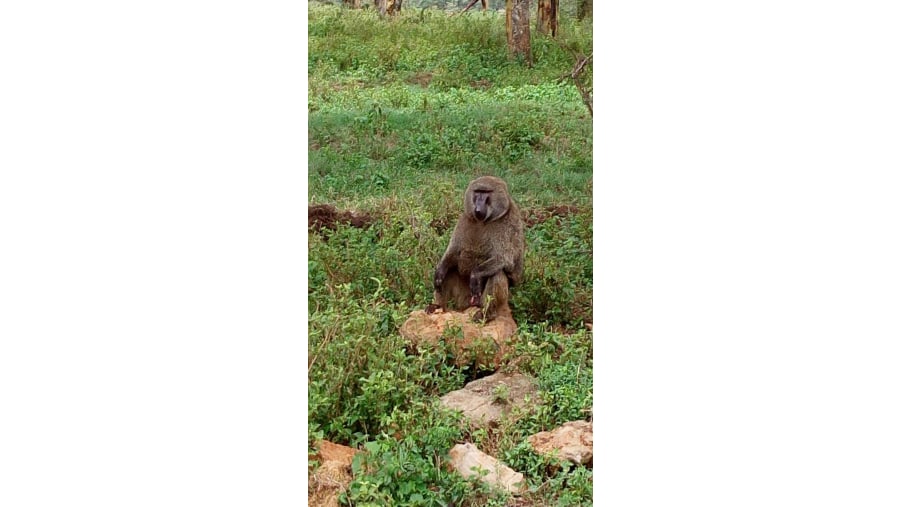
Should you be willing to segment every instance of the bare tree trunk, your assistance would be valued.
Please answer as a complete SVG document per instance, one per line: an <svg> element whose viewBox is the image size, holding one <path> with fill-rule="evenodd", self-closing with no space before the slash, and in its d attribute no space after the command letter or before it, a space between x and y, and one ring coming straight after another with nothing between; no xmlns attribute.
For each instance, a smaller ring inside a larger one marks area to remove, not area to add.
<svg viewBox="0 0 900 507"><path fill-rule="evenodd" d="M346 7L353 9L360 9L361 7L361 0L342 0L343 5Z"/></svg>
<svg viewBox="0 0 900 507"><path fill-rule="evenodd" d="M528 0L506 0L506 27L509 50L513 56L520 56L524 58L526 63L529 67L532 65L532 58L530 42L529 11L529 5Z"/></svg>
<svg viewBox="0 0 900 507"><path fill-rule="evenodd" d="M537 28L539 32L549 34L554 37L557 35L558 27L558 8L559 0L538 0L538 10L537 8L538 17Z"/></svg>
<svg viewBox="0 0 900 507"><path fill-rule="evenodd" d="M578 0L576 17L578 20L582 20L586 17L592 17L592 0Z"/></svg>
<svg viewBox="0 0 900 507"><path fill-rule="evenodd" d="M381 15L386 15L393 16L401 11L402 4L402 0L374 0L375 7Z"/></svg>
<svg viewBox="0 0 900 507"><path fill-rule="evenodd" d="M392 15L400 13L402 5L402 0L393 0L393 8L388 9L388 15Z"/></svg>

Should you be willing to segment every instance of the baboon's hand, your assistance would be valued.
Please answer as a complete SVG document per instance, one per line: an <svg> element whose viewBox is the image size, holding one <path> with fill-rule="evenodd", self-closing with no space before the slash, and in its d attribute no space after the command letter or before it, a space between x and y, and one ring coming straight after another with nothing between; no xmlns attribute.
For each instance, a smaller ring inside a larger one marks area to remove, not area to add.
<svg viewBox="0 0 900 507"><path fill-rule="evenodd" d="M480 297L482 292L482 287L481 278L472 273L469 280L469 284L470 292L473 297Z"/></svg>
<svg viewBox="0 0 900 507"><path fill-rule="evenodd" d="M424 310L426 314L432 314L439 309L441 309L441 306L436 304L430 304Z"/></svg>
<svg viewBox="0 0 900 507"><path fill-rule="evenodd" d="M470 288L470 306L482 307L481 295L482 297L482 287L480 278L473 275L470 278L469 284Z"/></svg>
<svg viewBox="0 0 900 507"><path fill-rule="evenodd" d="M443 284L444 279L446 276L447 272L446 268L441 267L443 266L439 266L435 271L433 281L435 290L440 290Z"/></svg>

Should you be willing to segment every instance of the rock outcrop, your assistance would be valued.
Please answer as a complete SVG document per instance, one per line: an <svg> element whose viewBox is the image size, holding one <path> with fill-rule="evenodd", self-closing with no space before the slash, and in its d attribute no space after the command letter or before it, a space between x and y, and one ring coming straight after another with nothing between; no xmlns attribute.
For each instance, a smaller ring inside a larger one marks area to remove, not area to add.
<svg viewBox="0 0 900 507"><path fill-rule="evenodd" d="M309 490L308 495L308 505L319 507L339 507L338 497L349 485L352 479L351 466L354 457L360 450L323 440L316 443L317 454L310 456L310 460L317 460L320 464L315 471L310 473L308 479Z"/></svg>
<svg viewBox="0 0 900 507"><path fill-rule="evenodd" d="M456 364L462 366L475 362L476 366L495 371L499 368L503 357L510 350L511 340L518 328L511 316L502 315L483 325L471 319L477 308L471 308L464 312L444 311L427 314L422 310L414 311L400 329L400 334L416 349L443 341L448 344L454 355Z"/></svg>

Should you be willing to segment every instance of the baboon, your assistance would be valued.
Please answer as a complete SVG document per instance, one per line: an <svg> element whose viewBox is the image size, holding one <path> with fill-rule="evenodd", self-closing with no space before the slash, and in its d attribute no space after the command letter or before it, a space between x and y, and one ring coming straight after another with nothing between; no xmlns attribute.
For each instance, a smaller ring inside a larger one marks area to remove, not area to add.
<svg viewBox="0 0 900 507"><path fill-rule="evenodd" d="M439 308L447 309L449 305L460 311L472 306L481 308L474 316L476 320L489 321L500 315L512 316L509 306L509 288L522 281L524 266L524 223L519 210L509 195L507 184L500 178L484 176L470 182L465 192L464 209L454 230L448 247L434 272L435 303L425 309L429 314Z"/></svg>

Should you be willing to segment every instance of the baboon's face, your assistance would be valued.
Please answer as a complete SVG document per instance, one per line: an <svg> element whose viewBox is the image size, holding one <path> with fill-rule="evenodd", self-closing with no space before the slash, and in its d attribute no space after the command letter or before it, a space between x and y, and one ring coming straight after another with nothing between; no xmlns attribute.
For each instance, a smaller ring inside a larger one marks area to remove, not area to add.
<svg viewBox="0 0 900 507"><path fill-rule="evenodd" d="M491 203L491 198L492 190L475 190L473 193L473 213L476 219L484 222L489 215Z"/></svg>
<svg viewBox="0 0 900 507"><path fill-rule="evenodd" d="M468 215L478 221L487 222L501 218L507 213L509 206L509 199L506 184L498 178L490 177L481 177L471 182L467 190L465 206Z"/></svg>

